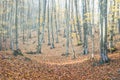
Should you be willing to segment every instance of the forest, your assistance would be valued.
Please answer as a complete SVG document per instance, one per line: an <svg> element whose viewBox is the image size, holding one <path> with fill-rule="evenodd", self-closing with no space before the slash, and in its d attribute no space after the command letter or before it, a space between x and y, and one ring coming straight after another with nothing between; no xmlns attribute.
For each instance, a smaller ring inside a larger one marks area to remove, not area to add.
<svg viewBox="0 0 120 80"><path fill-rule="evenodd" d="M120 0L0 0L0 80L120 80L120 22Z"/></svg>

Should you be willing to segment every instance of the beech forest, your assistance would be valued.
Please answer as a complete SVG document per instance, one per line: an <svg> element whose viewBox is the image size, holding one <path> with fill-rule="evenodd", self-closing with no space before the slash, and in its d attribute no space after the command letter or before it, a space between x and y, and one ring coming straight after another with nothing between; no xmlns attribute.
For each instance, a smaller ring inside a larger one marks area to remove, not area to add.
<svg viewBox="0 0 120 80"><path fill-rule="evenodd" d="M0 0L0 80L120 80L120 0Z"/></svg>

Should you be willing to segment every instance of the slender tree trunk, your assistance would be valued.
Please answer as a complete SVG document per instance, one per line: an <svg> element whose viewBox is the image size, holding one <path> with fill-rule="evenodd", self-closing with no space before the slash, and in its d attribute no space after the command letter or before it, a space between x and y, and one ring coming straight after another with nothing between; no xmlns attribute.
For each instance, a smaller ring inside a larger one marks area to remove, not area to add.
<svg viewBox="0 0 120 80"><path fill-rule="evenodd" d="M18 13L17 8L18 10L18 1L16 0L16 8L15 17L15 21L16 33L15 31L16 39L16 49L20 48L18 46L18 18L17 17Z"/></svg>
<svg viewBox="0 0 120 80"><path fill-rule="evenodd" d="M101 60L100 61L101 63L105 63L109 61L109 59L107 53L107 0L101 0L100 5L100 22L101 20L100 24L101 22L100 29L100 36L101 34L100 45L101 45L100 48Z"/></svg>
<svg viewBox="0 0 120 80"><path fill-rule="evenodd" d="M70 34L69 32L70 36L70 43L72 48L72 52L73 54L72 59L75 59L76 57L76 56L73 43L72 36L72 32L73 34L72 27L74 26L73 22L71 25L70 23ZM74 18L73 13L74 15L73 4L74 0L73 0L69 3L71 4L71 8L70 11L71 9L71 14L70 19L74 22L73 16Z"/></svg>
<svg viewBox="0 0 120 80"><path fill-rule="evenodd" d="M11 5L11 9L10 18L10 49L14 50L14 43L13 34L13 30L11 26L12 26L13 21L13 17L12 17L14 13L13 8L15 6Z"/></svg>
<svg viewBox="0 0 120 80"><path fill-rule="evenodd" d="M85 19L88 17L86 16L87 10L87 1L85 0L83 2L83 15L84 13L83 17L83 21L84 21L83 25L84 37L84 41L83 48L84 46L83 54L88 54L88 38L87 40L88 34L88 30L87 26L88 28L87 21Z"/></svg>
<svg viewBox="0 0 120 80"><path fill-rule="evenodd" d="M120 18L118 20L118 31L120 35ZM117 9L119 9L118 14L120 16L120 4L118 4L119 8Z"/></svg>
<svg viewBox="0 0 120 80"><path fill-rule="evenodd" d="M54 2L54 12L55 16L53 17L55 17L55 21L56 31L56 43L59 43L58 36L58 28L57 15L56 4L55 0L54 0L55 4Z"/></svg>
<svg viewBox="0 0 120 80"><path fill-rule="evenodd" d="M93 2L92 11L92 26L93 24L92 29L92 58L94 58L94 26L95 28L94 23L94 0L93 0L92 4Z"/></svg>
<svg viewBox="0 0 120 80"><path fill-rule="evenodd" d="M75 5L76 13L77 23L78 35L79 33L80 42L82 42L82 36L80 35L82 35L80 23L79 18L78 12L79 14L78 7L78 2L79 4L78 0L75 0Z"/></svg>
<svg viewBox="0 0 120 80"><path fill-rule="evenodd" d="M51 28L52 38L51 45L51 49L55 48L54 43L54 27L53 29L54 25L54 17L55 19L54 14L55 14L54 11L54 6L55 8L54 4L54 0L52 0L52 4L51 2L52 6L51 17Z"/></svg>
<svg viewBox="0 0 120 80"><path fill-rule="evenodd" d="M38 23L38 42L37 53L41 53L40 40L40 34L41 36L40 31L40 24L41 26L40 21L41 12L41 8L40 4L41 6L41 1L39 0L39 10Z"/></svg>
<svg viewBox="0 0 120 80"><path fill-rule="evenodd" d="M0 28L0 52L2 49L2 34L1 36L2 32L2 28Z"/></svg>
<svg viewBox="0 0 120 80"><path fill-rule="evenodd" d="M48 0L48 45L50 45L50 9L49 11L50 7L50 1Z"/></svg>
<svg viewBox="0 0 120 80"><path fill-rule="evenodd" d="M118 25L119 35L120 33L120 17L118 20Z"/></svg>
<svg viewBox="0 0 120 80"><path fill-rule="evenodd" d="M44 20L42 21L42 31L41 31L41 36L40 37L38 37L38 53L41 53L42 45L43 44L43 40L44 40L44 31L45 31L45 14L46 14L46 0L44 0L42 1L43 4L42 4L41 10L42 10L42 19ZM39 12L39 19L40 19L40 12ZM39 5L40 5L40 2L39 2ZM39 33L38 35L40 35ZM40 10L39 10L40 11ZM40 25L40 24L39 24ZM40 38L40 39L39 39Z"/></svg>
<svg viewBox="0 0 120 80"><path fill-rule="evenodd" d="M67 28L66 33L66 53L65 53L67 57L69 54L69 34L70 28L68 27L70 27L69 23L70 21L70 17L69 19L70 15L69 12L70 14L70 3L69 5L70 0L66 0L66 28L67 26L66 30Z"/></svg>

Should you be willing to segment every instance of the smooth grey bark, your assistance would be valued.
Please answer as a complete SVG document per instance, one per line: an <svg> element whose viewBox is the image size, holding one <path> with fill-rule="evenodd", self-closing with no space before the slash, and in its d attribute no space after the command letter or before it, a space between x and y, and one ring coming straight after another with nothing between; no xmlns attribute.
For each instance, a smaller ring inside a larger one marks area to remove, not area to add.
<svg viewBox="0 0 120 80"><path fill-rule="evenodd" d="M28 5L27 14L27 22L31 23L32 23L31 20L32 15L31 12L31 8L30 3L31 2L27 1L27 7ZM28 26L27 31L28 29L27 36L27 42L31 37L31 25L30 25L27 23L27 28Z"/></svg>
<svg viewBox="0 0 120 80"><path fill-rule="evenodd" d="M54 14L55 22L56 34L56 43L59 43L58 34L58 27L57 16L56 3L56 1L54 0Z"/></svg>
<svg viewBox="0 0 120 80"><path fill-rule="evenodd" d="M47 11L48 19L48 29L47 27L48 31L48 45L52 44L50 42L50 9L49 11L50 7L50 1L48 0L48 11L47 9L48 13Z"/></svg>
<svg viewBox="0 0 120 80"><path fill-rule="evenodd" d="M72 30L72 26L74 26L74 24L70 24L70 33L69 31L70 37L70 42L72 49L72 59L75 59L76 57L76 55L73 43L72 36L73 31ZM70 4L71 4L71 10L70 8L71 12L70 16L71 14L70 19L70 20L74 21L73 16L74 13L73 8L73 4L74 0L72 0Z"/></svg>
<svg viewBox="0 0 120 80"><path fill-rule="evenodd" d="M54 25L54 6L55 8L54 4L54 0L52 0L52 4L51 2L52 6L51 17L51 34L52 38L51 43L51 48L50 46L51 49L55 48L54 43L54 27L53 29Z"/></svg>
<svg viewBox="0 0 120 80"><path fill-rule="evenodd" d="M120 33L120 19L118 19L118 25L119 35Z"/></svg>
<svg viewBox="0 0 120 80"><path fill-rule="evenodd" d="M83 31L84 35L84 39L83 48L84 48L83 52L84 56L86 54L88 54L88 28L87 21L85 19L88 17L85 15L87 12L87 2L88 1L84 0L82 4L83 4L83 21L84 21L83 25L83 29L84 33Z"/></svg>
<svg viewBox="0 0 120 80"><path fill-rule="evenodd" d="M16 30L15 31L16 43L16 51L19 47L18 46L18 18L17 17L18 13L18 9L17 11L18 7L18 1L16 0L16 5L15 18L15 26Z"/></svg>
<svg viewBox="0 0 120 80"><path fill-rule="evenodd" d="M118 20L118 31L120 35L120 18ZM118 14L120 17L120 3L118 6L119 6L118 10L119 8Z"/></svg>
<svg viewBox="0 0 120 80"><path fill-rule="evenodd" d="M58 10L57 15L57 22L58 34L59 35L61 30L60 29L61 25L61 21L60 17L61 17L58 9L57 12ZM58 0L58 4L57 2L58 6L61 6L60 5L60 0ZM59 7L57 7L59 8L61 7ZM59 39L58 38L58 40L59 40Z"/></svg>
<svg viewBox="0 0 120 80"><path fill-rule="evenodd" d="M76 13L77 23L77 27L78 33L80 40L81 43L82 41L82 36L80 35L82 35L80 22L79 19L79 17L78 12L79 14L78 9L78 5L79 1L77 0L75 0L75 7L76 11L75 9Z"/></svg>
<svg viewBox="0 0 120 80"><path fill-rule="evenodd" d="M37 37L41 39L38 39L38 53L41 53L42 46L44 38L45 25L45 20L46 8L46 2L48 1L44 0L43 0L41 4L42 4L41 10L42 12L42 20L43 18L42 24L42 28L41 35L39 34L37 34L41 36L39 37ZM40 18L40 12L39 13L39 20ZM39 6L40 4L40 0L39 1ZM40 9L38 10L40 11ZM40 24L39 23L39 25L40 25Z"/></svg>
<svg viewBox="0 0 120 80"><path fill-rule="evenodd" d="M99 8L100 6L100 53L101 57L100 62L103 63L109 62L109 59L107 53L108 53L107 50L107 0L100 0L99 4L100 4Z"/></svg>
<svg viewBox="0 0 120 80"><path fill-rule="evenodd" d="M2 25L0 25L0 52L2 49ZM0 19L2 20L2 15L0 15ZM1 4L1 3L0 2L0 4Z"/></svg>
<svg viewBox="0 0 120 80"><path fill-rule="evenodd" d="M41 6L41 1L39 0L39 9L38 22L38 33L37 31L38 39L38 44L37 49L37 53L41 53L40 40L40 24L41 26L40 21L41 12L41 8L40 4Z"/></svg>
<svg viewBox="0 0 120 80"><path fill-rule="evenodd" d="M70 27L69 29L70 25L69 23L70 19L70 13L69 15L70 11L70 3L69 5L70 0L66 0L65 5L65 7L66 11L65 9L66 13L65 11L66 19L66 50L65 55L68 56L69 54L69 35Z"/></svg>
<svg viewBox="0 0 120 80"><path fill-rule="evenodd" d="M23 15L23 19L22 19L24 24L22 25L23 26L23 30L21 31L23 31L23 35L22 40L23 40L23 44L25 44L25 23L24 23L25 21L25 15L24 17L25 13L24 9L25 10L23 7ZM25 7L25 3L23 1L23 6L24 8Z"/></svg>
<svg viewBox="0 0 120 80"><path fill-rule="evenodd" d="M94 3L95 5L94 0L91 2L93 3L92 8L92 26L93 24L92 29L92 38L91 36L92 40L92 55L91 55L93 59L94 57L94 26L95 28L94 23Z"/></svg>
<svg viewBox="0 0 120 80"><path fill-rule="evenodd" d="M2 28L0 28L0 52L2 49Z"/></svg>
<svg viewBox="0 0 120 80"><path fill-rule="evenodd" d="M12 27L10 27L10 49L14 50L14 44L13 35L13 31ZM12 23L13 9L13 8L12 6L11 13L11 18L10 16L11 21L10 22ZM9 25L11 26L13 25Z"/></svg>

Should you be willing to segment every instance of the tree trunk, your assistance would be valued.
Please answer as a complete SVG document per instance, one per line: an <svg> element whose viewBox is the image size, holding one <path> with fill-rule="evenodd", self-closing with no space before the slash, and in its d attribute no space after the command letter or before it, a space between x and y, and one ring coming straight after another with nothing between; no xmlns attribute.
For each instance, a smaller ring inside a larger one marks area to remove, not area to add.
<svg viewBox="0 0 120 80"><path fill-rule="evenodd" d="M18 46L18 18L17 17L18 13L17 8L18 10L18 1L16 0L16 8L15 17L15 21L16 33L15 31L16 39L16 51L19 47Z"/></svg>
<svg viewBox="0 0 120 80"><path fill-rule="evenodd" d="M101 36L100 43L100 50L101 58L100 62L103 63L109 62L109 59L107 53L107 0L101 0L100 3L100 25L101 23L100 28L100 38Z"/></svg>
<svg viewBox="0 0 120 80"><path fill-rule="evenodd" d="M79 37L80 42L82 42L82 36L80 35L82 35L80 23L79 18L78 12L79 14L78 7L78 2L79 4L78 0L75 0L75 4L76 14L77 22L77 26Z"/></svg>
<svg viewBox="0 0 120 80"><path fill-rule="evenodd" d="M49 11L50 7L49 9L50 5L49 0L48 1L48 45L52 44L50 42L50 9Z"/></svg>
<svg viewBox="0 0 120 80"><path fill-rule="evenodd" d="M66 8L66 53L65 53L67 57L69 54L69 33L70 29L69 31L70 27L69 29L70 26L69 23L70 19L69 16L70 18L69 12L70 14L70 6L69 2L71 1L67 0L66 1L66 6L65 4Z"/></svg>
<svg viewBox="0 0 120 80"><path fill-rule="evenodd" d="M88 17L86 16L87 10L87 1L85 1L87 0L83 1L83 15L84 13L83 17L83 21L84 21L83 25L84 37L84 42L83 46L84 48L83 52L84 56L86 54L88 54L88 28L87 21L85 19Z"/></svg>
<svg viewBox="0 0 120 80"><path fill-rule="evenodd" d="M51 45L51 49L55 48L54 45L54 27L53 29L54 23L54 1L52 0L52 5L51 18L51 28L52 38Z"/></svg>

